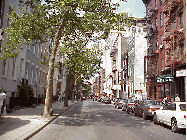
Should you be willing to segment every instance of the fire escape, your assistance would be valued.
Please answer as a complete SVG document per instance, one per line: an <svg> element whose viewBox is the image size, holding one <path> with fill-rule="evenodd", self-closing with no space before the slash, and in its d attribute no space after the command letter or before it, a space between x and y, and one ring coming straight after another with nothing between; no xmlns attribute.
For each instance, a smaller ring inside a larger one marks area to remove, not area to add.
<svg viewBox="0 0 187 140"><path fill-rule="evenodd" d="M155 24L154 26L153 21L154 18L153 18L157 13L158 11L156 7L150 6L150 8L147 12L147 17L146 15L147 21L147 35L144 37L147 39L148 45L147 57L146 57L148 61L148 68L147 79L151 79L156 77L157 76L155 72L155 68L154 68L156 60L158 57L158 50L156 50L156 46L152 44L154 43L152 41L153 39L158 33L157 25Z"/></svg>
<svg viewBox="0 0 187 140"><path fill-rule="evenodd" d="M164 4L164 9L163 13L165 14L165 23L166 27L165 30L165 34L164 41L166 42L165 51L165 66L169 68L173 67L173 65L183 63L185 63L186 55L186 53L184 49L183 43L181 43L185 38L184 32L183 25L180 21L180 16L179 18L180 13L182 13L184 5L182 0L165 0L163 4Z"/></svg>

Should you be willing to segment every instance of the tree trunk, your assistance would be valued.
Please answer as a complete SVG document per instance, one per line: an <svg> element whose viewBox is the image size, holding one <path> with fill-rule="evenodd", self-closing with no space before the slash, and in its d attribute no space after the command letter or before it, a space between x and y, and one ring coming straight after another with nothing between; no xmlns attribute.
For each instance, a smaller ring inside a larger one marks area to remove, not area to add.
<svg viewBox="0 0 187 140"><path fill-rule="evenodd" d="M44 114L42 115L47 116L53 115L52 114L52 97L53 93L52 89L53 83L54 67L56 55L59 44L59 41L62 33L63 25L63 21L62 19L61 24L59 27L59 29L58 29L54 39L54 46L52 46L52 50L51 55L49 62L49 65L47 79L47 83L46 96L45 101Z"/></svg>

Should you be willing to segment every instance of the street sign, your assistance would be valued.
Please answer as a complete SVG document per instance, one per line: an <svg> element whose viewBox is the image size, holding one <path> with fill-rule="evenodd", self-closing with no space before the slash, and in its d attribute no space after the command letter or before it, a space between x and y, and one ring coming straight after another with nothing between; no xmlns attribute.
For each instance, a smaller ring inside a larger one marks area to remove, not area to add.
<svg viewBox="0 0 187 140"><path fill-rule="evenodd" d="M175 81L174 80L174 76L173 78L169 73L168 75L164 75L159 77L157 77L157 83L171 82Z"/></svg>

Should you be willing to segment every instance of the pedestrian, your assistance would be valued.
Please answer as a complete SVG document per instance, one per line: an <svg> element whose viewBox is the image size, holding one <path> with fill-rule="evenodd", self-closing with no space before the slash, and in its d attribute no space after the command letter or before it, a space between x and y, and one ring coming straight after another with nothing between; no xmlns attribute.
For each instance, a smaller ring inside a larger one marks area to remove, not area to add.
<svg viewBox="0 0 187 140"><path fill-rule="evenodd" d="M0 115L2 112L5 116L6 114L6 98L7 98L5 93L3 91L1 87L0 88Z"/></svg>
<svg viewBox="0 0 187 140"><path fill-rule="evenodd" d="M164 97L162 102L164 103L162 104L166 104L167 102L167 97L166 96Z"/></svg>
<svg viewBox="0 0 187 140"><path fill-rule="evenodd" d="M180 98L179 98L178 94L176 94L175 101L176 101L180 102Z"/></svg>

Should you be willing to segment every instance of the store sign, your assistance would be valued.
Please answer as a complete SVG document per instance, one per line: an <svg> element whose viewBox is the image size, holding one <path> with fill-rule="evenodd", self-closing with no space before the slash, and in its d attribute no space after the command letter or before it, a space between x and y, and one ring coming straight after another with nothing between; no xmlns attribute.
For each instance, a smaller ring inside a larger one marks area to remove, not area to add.
<svg viewBox="0 0 187 140"><path fill-rule="evenodd" d="M186 70L177 70L176 73L176 77L186 77Z"/></svg>
<svg viewBox="0 0 187 140"><path fill-rule="evenodd" d="M169 73L168 75L164 75L159 77L157 77L157 83L171 82L175 81L174 80L174 76L173 78Z"/></svg>

